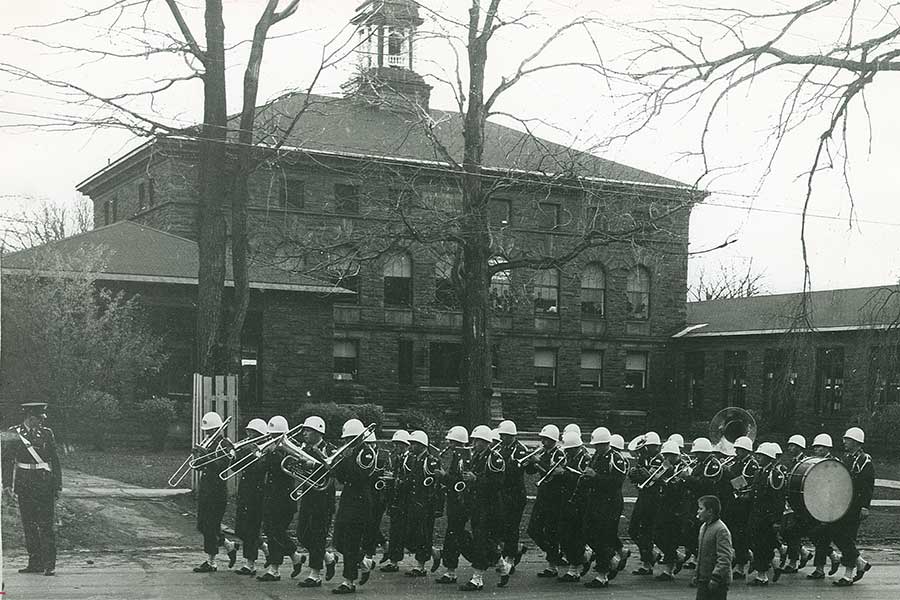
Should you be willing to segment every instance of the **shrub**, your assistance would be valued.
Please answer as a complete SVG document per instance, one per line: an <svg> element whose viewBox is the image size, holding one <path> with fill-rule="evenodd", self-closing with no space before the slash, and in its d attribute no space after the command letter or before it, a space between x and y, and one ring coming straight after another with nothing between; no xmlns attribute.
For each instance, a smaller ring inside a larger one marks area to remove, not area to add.
<svg viewBox="0 0 900 600"><path fill-rule="evenodd" d="M154 396L137 406L137 412L151 438L152 447L157 451L164 450L169 427L176 418L176 402L166 397Z"/></svg>
<svg viewBox="0 0 900 600"><path fill-rule="evenodd" d="M439 416L419 409L408 409L400 412L398 419L401 427L409 431L420 430L425 431L428 435L430 441L441 440L449 427L449 423Z"/></svg>
<svg viewBox="0 0 900 600"><path fill-rule="evenodd" d="M326 427L325 437L331 440L339 439L343 423L354 416L348 405L339 405L332 402L327 403L317 403L301 404L295 412L289 417L289 423L291 427L295 426L301 423L308 417L314 415L321 417L325 421Z"/></svg>
<svg viewBox="0 0 900 600"><path fill-rule="evenodd" d="M107 436L115 425L121 418L118 400L108 393L97 390L88 390L79 397L78 402L79 410L77 414L75 426L81 439L89 440L91 445L94 449L101 450L105 449Z"/></svg>
<svg viewBox="0 0 900 600"><path fill-rule="evenodd" d="M897 452L895 440L897 431L900 430L900 405L878 406L873 412L858 413L847 426L859 426L864 430L866 437L866 448L876 449L879 454L889 453L895 455Z"/></svg>
<svg viewBox="0 0 900 600"><path fill-rule="evenodd" d="M376 404L368 403L363 404L343 405L351 411L353 417L358 418L366 426L373 423L377 424L376 425L375 433L380 437L383 423L383 411L382 407Z"/></svg>

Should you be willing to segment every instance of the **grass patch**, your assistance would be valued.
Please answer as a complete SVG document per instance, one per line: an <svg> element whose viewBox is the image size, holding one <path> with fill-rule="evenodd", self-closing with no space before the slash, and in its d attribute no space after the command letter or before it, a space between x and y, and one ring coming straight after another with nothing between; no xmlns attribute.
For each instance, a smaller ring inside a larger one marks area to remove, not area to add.
<svg viewBox="0 0 900 600"><path fill-rule="evenodd" d="M61 457L62 468L76 470L96 476L108 478L143 487L159 489L168 487L168 480L184 460L187 454L184 450L168 450L157 453L140 448L118 447L100 451L84 448L78 448Z"/></svg>

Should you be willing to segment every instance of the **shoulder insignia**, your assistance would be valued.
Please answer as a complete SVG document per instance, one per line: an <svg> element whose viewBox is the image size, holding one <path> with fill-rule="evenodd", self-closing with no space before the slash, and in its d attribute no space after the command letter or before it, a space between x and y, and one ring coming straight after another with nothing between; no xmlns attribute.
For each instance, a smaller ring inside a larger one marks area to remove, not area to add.
<svg viewBox="0 0 900 600"><path fill-rule="evenodd" d="M626 460L622 455L617 452L612 452L610 458L610 465L611 469L619 472L624 475L627 471L628 467L628 464Z"/></svg>
<svg viewBox="0 0 900 600"><path fill-rule="evenodd" d="M363 471L370 471L374 469L377 461L377 455L371 448L363 446L358 453L356 459L357 464Z"/></svg>
<svg viewBox="0 0 900 600"><path fill-rule="evenodd" d="M505 471L505 462L502 456L495 452L491 452L489 456L487 461L487 465L490 471L496 473L500 473Z"/></svg>
<svg viewBox="0 0 900 600"><path fill-rule="evenodd" d="M714 458L707 462L705 466L703 471L703 475L708 478L715 478L720 476L722 471L722 467L720 462Z"/></svg>

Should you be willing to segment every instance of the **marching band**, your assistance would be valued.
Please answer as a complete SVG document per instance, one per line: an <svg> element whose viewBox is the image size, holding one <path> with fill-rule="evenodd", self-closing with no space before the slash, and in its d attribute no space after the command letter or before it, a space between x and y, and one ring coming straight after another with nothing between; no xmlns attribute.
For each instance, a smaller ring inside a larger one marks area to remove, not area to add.
<svg viewBox="0 0 900 600"><path fill-rule="evenodd" d="M342 581L331 592L348 595L367 582L375 568L375 550L382 545L381 573L398 572L407 550L415 558L407 577L427 577L427 562L438 583L457 585L461 557L471 565L471 576L458 587L469 592L484 589L484 572L494 567L499 575L498 587L508 586L526 549L518 537L527 502L525 475L533 476L537 493L526 531L546 557L546 567L536 575L563 583L583 582L587 588L606 588L625 569L630 553L619 537L625 479L632 481L638 494L627 532L640 552L640 564L631 574L672 582L682 569L695 569L701 524L694 518L698 499L717 496L734 544L732 579L763 587L814 562L809 579L824 579L826 562L831 560L830 576L845 566L834 586L853 586L871 567L856 548L856 533L870 506L875 478L872 458L863 451L864 431L853 426L843 435L843 454L836 454L828 434L817 435L809 449L803 436L791 436L785 452L774 442L754 443L756 425L748 413L732 408L713 420L710 437L698 437L686 448L683 436L674 433L664 443L655 431L638 436L629 443L603 426L595 429L586 444L577 425L568 425L562 433L554 424L542 427L536 450L521 443L515 423L506 419L494 430L482 424L469 431L458 425L447 430L442 449L432 445L425 431L399 431L379 450L373 426L352 418L343 425L339 449L325 441L325 421L313 415L291 430L283 416L249 421L244 439L233 443L224 436L226 422L216 413L205 414L201 426L205 438L173 477L173 486L188 466L200 470L198 522L207 558L194 572L217 571L216 554L224 544L232 568L241 547L245 563L235 573L255 577L260 550L265 556L265 570L255 578L261 582L278 581L285 556L292 560L291 579L301 574L305 560L297 545L305 548L310 560L300 587L319 587L334 576L339 558L343 562ZM234 542L220 534L226 499L225 479L239 475ZM443 548L434 548L435 518L447 515ZM387 538L380 527L385 512L391 517ZM333 553L325 548L333 517ZM297 516L296 544L287 530ZM731 428L733 440L714 426ZM342 487L336 513L336 482ZM815 551L803 547L807 538Z"/></svg>

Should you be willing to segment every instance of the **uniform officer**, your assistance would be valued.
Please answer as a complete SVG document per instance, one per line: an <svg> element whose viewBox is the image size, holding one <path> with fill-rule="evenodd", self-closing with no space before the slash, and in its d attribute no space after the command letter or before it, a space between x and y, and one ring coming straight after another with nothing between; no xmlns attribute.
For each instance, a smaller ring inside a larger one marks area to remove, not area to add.
<svg viewBox="0 0 900 600"><path fill-rule="evenodd" d="M862 450L865 439L863 430L857 427L852 427L845 432L843 439L845 451L842 461L850 471L853 485L853 495L850 507L844 517L832 524L832 537L841 552L841 563L845 568L845 574L833 584L837 586L848 586L861 579L871 567L870 563L861 559L856 544L856 539L860 522L868 517L869 510L874 489L875 473L872 457Z"/></svg>
<svg viewBox="0 0 900 600"><path fill-rule="evenodd" d="M48 576L55 575L56 551L54 525L55 502L62 488L61 470L52 430L44 426L47 404L39 402L21 404L24 415L23 424L10 428L3 450L3 466L2 471L4 491L10 498L14 487L18 502L28 555L28 563L19 573L43 573Z"/></svg>
<svg viewBox="0 0 900 600"><path fill-rule="evenodd" d="M445 437L448 446L446 452L450 453L450 461L447 472L446 487L446 503L447 523L443 549L440 554L441 560L435 562L435 568L441 561L446 570L435 582L442 584L454 584L458 581L456 572L459 562L459 556L463 555L468 561L471 544L471 532L466 528L469 521L470 495L466 493L467 484L464 480L464 473L470 470L471 449L467 447L470 439L466 428L458 425L450 428Z"/></svg>
<svg viewBox="0 0 900 600"><path fill-rule="evenodd" d="M561 479L549 473L565 463L565 456L562 450L557 446L560 433L557 425L549 424L543 427L538 435L543 448L538 459L526 466L526 472L540 474L540 484L537 488L537 495L532 510L527 532L534 542L545 552L547 567L536 576L543 578L555 578L559 576L558 569L561 559L559 532L559 516L561 508Z"/></svg>
<svg viewBox="0 0 900 600"><path fill-rule="evenodd" d="M747 565L750 559L748 526L751 507L751 485L759 468L758 462L753 452L753 440L745 435L735 439L734 446L736 456L735 460L728 466L726 475L733 490L732 494L723 503L724 518L733 535L734 559L734 566L733 579L738 580L745 579Z"/></svg>
<svg viewBox="0 0 900 600"><path fill-rule="evenodd" d="M756 449L756 455L760 468L753 479L751 497L751 509L748 525L748 531L753 557L753 565L757 573L755 578L747 583L748 585L761 586L768 584L768 571L772 568L775 549L779 544L775 527L780 521L784 507L784 496L783 491L785 480L784 468L775 462L779 453L775 443L764 442Z"/></svg>
<svg viewBox="0 0 900 600"><path fill-rule="evenodd" d="M408 495L407 529L405 537L406 548L413 553L417 564L404 575L411 577L426 577L425 562L434 555L432 546L435 518L435 513L438 508L438 492L442 471L439 459L430 453L428 436L424 431L418 430L409 434L410 451L405 460Z"/></svg>
<svg viewBox="0 0 900 600"><path fill-rule="evenodd" d="M400 429L395 432L392 438L392 448L390 461L392 466L393 486L388 513L390 518L388 540L388 544L380 563L389 562L378 569L383 572L399 572L399 563L404 557L404 553L407 519L408 487L407 474L405 470L407 456L409 452L409 433L405 430Z"/></svg>
<svg viewBox="0 0 900 600"><path fill-rule="evenodd" d="M245 564L235 572L241 575L256 576L256 563L261 545L260 535L262 522L263 502L266 474L266 461L259 460L242 472L237 495L237 505L235 513L235 535L242 540ZM259 418L254 418L249 421L245 429L245 440L255 439L268 434L267 422ZM245 456L257 448L252 441L249 446L245 446L237 451L241 454L237 458Z"/></svg>
<svg viewBox="0 0 900 600"><path fill-rule="evenodd" d="M225 538L221 530L221 524L227 505L227 491L226 482L219 477L221 466L214 461L199 468L199 474L197 500L197 528L203 537L204 551L207 555L207 560L192 569L197 573L217 572L216 556L220 545L225 545L229 558L229 567L233 566L236 555L236 546L234 542ZM203 415L200 426L204 438L208 440L212 436L221 435L223 420L219 414L211 411ZM215 448L198 446L193 449L196 455L204 454Z"/></svg>
<svg viewBox="0 0 900 600"><path fill-rule="evenodd" d="M305 494L300 500L296 533L297 541L309 551L309 571L306 577L299 583L299 587L320 587L322 582L321 571L324 563L326 571L325 580L330 581L335 574L336 562L334 554L326 551L326 539L334 515L336 492L333 478L327 477L327 483L320 489L315 489ZM301 430L304 442L301 448L322 463L337 450L324 440L325 430L325 421L320 417L314 415L306 418Z"/></svg>
<svg viewBox="0 0 900 600"><path fill-rule="evenodd" d="M573 430L562 435L562 446L566 460L563 471L559 475L561 482L562 504L560 514L560 527L559 531L562 554L569 564L567 572L558 577L557 581L563 583L572 583L580 580L583 565L587 562L586 551L587 536L583 526L584 510L587 502L586 489L582 484L583 475L590 463L590 456L583 446L583 441L580 435Z"/></svg>
<svg viewBox="0 0 900 600"><path fill-rule="evenodd" d="M629 536L636 544L640 553L641 566L631 573L637 575L652 575L657 556L653 552L654 541L653 536L654 524L659 503L659 492L652 485L638 491L637 498L629 525L628 532ZM642 436L642 444L638 451L637 465L629 473L630 480L636 485L643 483L662 463L663 459L659 454L661 443L659 435L651 431Z"/></svg>
<svg viewBox="0 0 900 600"><path fill-rule="evenodd" d="M520 561L525 549L519 542L519 530L526 503L526 494L523 468L518 464L530 452L517 438L517 426L512 420L503 420L497 428L501 441L498 450L504 460L506 466L503 489L503 514L502 547L500 568L501 575L511 575Z"/></svg>

